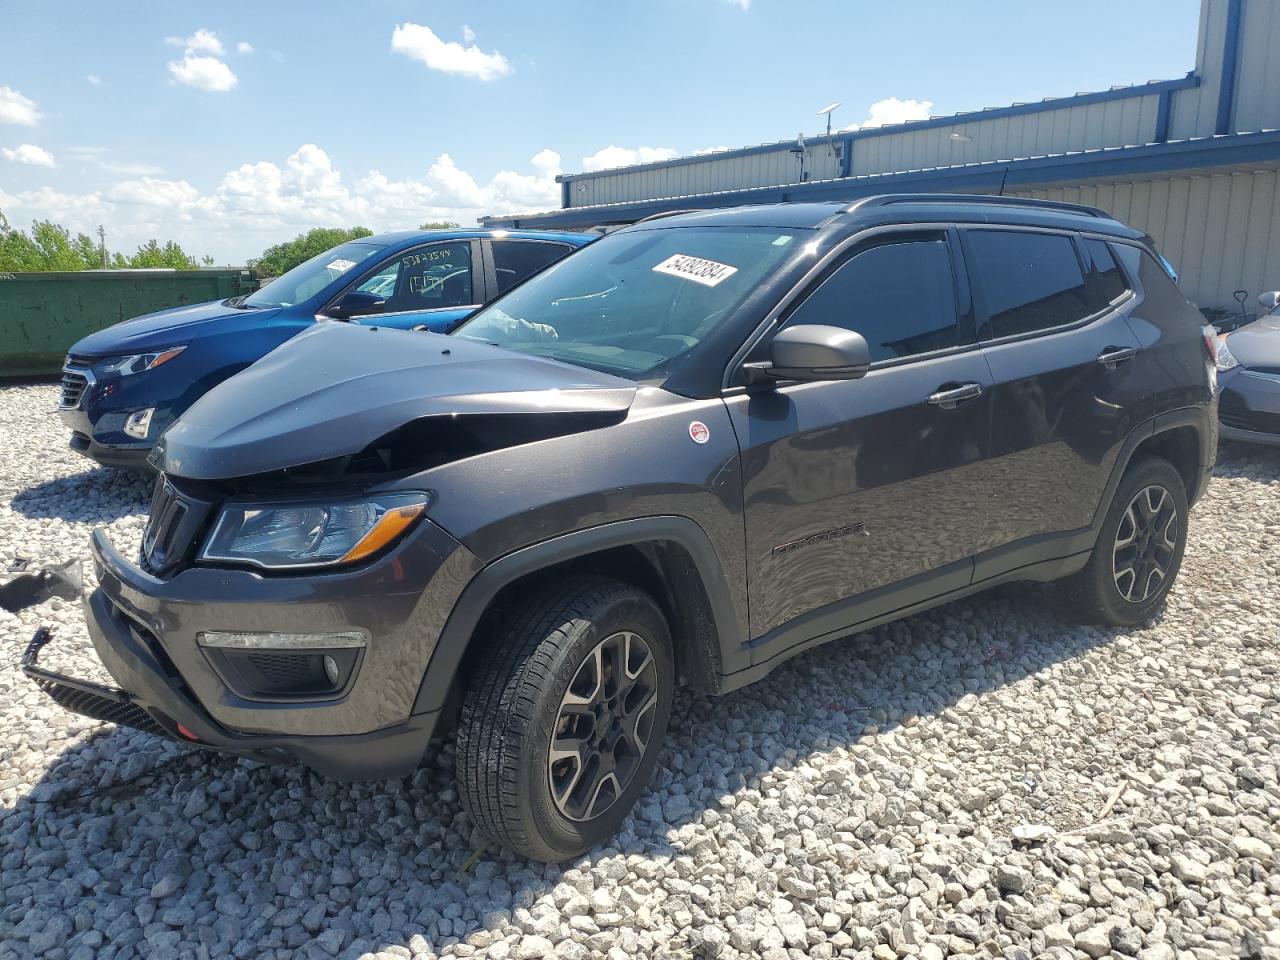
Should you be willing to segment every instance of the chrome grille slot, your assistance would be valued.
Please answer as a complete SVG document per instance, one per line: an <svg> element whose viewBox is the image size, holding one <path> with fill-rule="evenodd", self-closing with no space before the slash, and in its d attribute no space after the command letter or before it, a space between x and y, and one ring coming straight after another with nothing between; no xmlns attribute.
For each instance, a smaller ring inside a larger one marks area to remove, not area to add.
<svg viewBox="0 0 1280 960"><path fill-rule="evenodd" d="M79 409L89 384L87 372L76 370L72 368L64 368L61 383L61 392L59 403L59 409Z"/></svg>

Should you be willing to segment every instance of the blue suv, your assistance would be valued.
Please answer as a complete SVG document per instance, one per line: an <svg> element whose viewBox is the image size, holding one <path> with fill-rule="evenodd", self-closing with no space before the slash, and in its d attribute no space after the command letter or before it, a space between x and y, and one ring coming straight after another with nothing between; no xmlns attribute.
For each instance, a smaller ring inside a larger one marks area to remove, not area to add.
<svg viewBox="0 0 1280 960"><path fill-rule="evenodd" d="M248 296L175 308L132 319L86 336L72 347L64 366L59 410L64 421L72 430L71 447L103 465L142 468L156 438L200 396L318 321L328 319L444 333L483 304L596 237L586 234L495 230L448 230L386 233L344 243L296 267Z"/></svg>

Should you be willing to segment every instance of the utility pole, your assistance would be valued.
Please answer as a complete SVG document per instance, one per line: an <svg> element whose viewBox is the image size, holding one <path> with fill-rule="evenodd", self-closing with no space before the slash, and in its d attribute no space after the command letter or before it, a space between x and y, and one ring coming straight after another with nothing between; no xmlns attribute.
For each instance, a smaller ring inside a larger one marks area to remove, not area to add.
<svg viewBox="0 0 1280 960"><path fill-rule="evenodd" d="M103 225L99 225L96 231L100 242L100 249L101 265L103 269L107 269L107 256L105 244L105 229Z"/></svg>

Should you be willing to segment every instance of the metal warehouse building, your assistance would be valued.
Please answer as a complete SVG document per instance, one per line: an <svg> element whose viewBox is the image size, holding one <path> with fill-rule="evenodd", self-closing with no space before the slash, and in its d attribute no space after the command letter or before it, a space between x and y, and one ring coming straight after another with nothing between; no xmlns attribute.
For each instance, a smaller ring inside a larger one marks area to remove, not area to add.
<svg viewBox="0 0 1280 960"><path fill-rule="evenodd" d="M596 172L561 175L562 210L482 219L488 226L581 228L626 223L662 211L808 199L852 199L879 193L908 191L992 193L1073 201L1099 206L1150 234L1179 271L1185 294L1203 307L1234 308L1233 291L1244 288L1253 294L1280 287L1280 0L1202 0L1195 70L1180 78L814 138L787 141Z"/></svg>

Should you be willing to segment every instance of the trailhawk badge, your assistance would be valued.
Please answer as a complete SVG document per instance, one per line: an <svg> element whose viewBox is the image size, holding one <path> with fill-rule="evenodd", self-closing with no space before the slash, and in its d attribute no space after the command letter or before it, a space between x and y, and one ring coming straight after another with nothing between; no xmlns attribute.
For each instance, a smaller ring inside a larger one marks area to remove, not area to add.
<svg viewBox="0 0 1280 960"><path fill-rule="evenodd" d="M710 432L708 427L701 421L692 421L689 426L689 434L692 440L698 444L704 444L708 442L710 437Z"/></svg>

